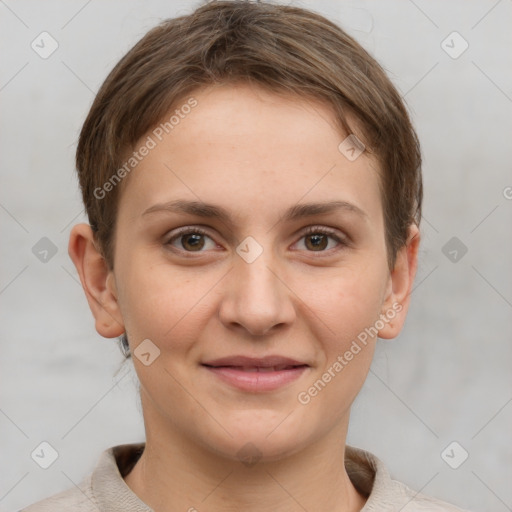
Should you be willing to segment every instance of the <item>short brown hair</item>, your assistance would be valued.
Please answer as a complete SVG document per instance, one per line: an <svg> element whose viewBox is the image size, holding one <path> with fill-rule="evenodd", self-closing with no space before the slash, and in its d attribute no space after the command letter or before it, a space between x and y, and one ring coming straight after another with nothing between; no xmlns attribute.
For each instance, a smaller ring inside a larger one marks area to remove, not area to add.
<svg viewBox="0 0 512 512"><path fill-rule="evenodd" d="M214 1L201 6L189 15L166 20L148 32L116 65L100 88L81 131L76 156L76 164L85 207L97 241L109 266L113 268L113 237L121 187L109 187L108 199L104 200L97 192L119 169L127 152L135 150L135 144L167 115L173 106L203 86L247 81L277 93L293 94L325 101L332 106L340 126L349 134L354 133L347 121L347 114L353 115L367 151L375 156L380 166L380 183L385 223L388 264L393 269L397 252L407 241L409 224L420 223L422 198L421 155L419 142L401 97L379 64L351 37L338 26L317 13L297 7L244 1Z"/></svg>

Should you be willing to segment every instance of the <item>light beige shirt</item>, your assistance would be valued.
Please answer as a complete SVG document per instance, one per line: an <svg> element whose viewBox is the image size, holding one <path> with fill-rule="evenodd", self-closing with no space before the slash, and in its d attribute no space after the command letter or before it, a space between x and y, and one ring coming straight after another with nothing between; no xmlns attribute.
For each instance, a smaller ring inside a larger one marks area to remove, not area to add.
<svg viewBox="0 0 512 512"><path fill-rule="evenodd" d="M78 486L45 499L25 508L21 512L153 512L127 485L123 479L131 470L142 453L145 443L114 446L103 452L95 469ZM382 461L369 452L347 445L345 449L345 464L347 472L353 484L360 493L368 499L361 512L417 512L421 511L440 512L468 512L442 501L415 492L404 484L392 479Z"/></svg>

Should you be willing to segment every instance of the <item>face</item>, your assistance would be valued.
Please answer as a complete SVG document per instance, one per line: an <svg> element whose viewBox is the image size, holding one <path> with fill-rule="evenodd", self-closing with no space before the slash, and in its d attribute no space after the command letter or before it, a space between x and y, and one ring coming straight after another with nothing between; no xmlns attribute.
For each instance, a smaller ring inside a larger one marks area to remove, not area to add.
<svg viewBox="0 0 512 512"><path fill-rule="evenodd" d="M280 96L242 84L204 88L193 94L198 104L161 140L150 134L156 143L123 183L115 235L114 269L106 281L115 301L114 311L129 339L134 364L139 377L148 439L160 432L234 459L245 444L251 443L269 460L345 435L350 407L368 373L377 336L394 337L402 325L405 302L397 303L402 281L388 270L378 166L365 152L352 162L337 148L347 135L339 131L330 107L319 102Z"/></svg>

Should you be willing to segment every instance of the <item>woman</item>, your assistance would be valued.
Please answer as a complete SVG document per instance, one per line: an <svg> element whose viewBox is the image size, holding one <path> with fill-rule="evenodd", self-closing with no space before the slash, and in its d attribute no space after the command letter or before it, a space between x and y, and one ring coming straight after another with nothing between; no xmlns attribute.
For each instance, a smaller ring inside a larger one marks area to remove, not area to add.
<svg viewBox="0 0 512 512"><path fill-rule="evenodd" d="M421 160L418 140L399 95L376 61L339 27L315 13L298 8L235 1L208 3L189 15L166 21L146 34L113 69L100 90L83 126L77 151L77 169L89 223L73 227L68 250L77 269L100 335L109 338L120 337L138 372L147 442L113 447L103 453L96 468L79 486L26 508L27 512L68 510L135 511L282 511L461 510L423 495L392 479L381 461L369 452L345 445L351 406L369 371L376 339L396 337L404 324L417 264L422 195Z"/></svg>

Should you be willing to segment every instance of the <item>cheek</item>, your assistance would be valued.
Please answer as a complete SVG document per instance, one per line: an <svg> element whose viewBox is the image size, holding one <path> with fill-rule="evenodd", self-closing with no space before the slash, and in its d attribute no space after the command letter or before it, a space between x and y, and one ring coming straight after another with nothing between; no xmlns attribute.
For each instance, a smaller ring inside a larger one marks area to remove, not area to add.
<svg viewBox="0 0 512 512"><path fill-rule="evenodd" d="M381 305L382 274L376 269L367 268L366 272L342 270L325 283L325 288L316 288L317 292L304 299L311 307L308 318L315 318L314 324L316 329L313 336L319 341L317 346L318 366L306 385L302 387L297 397L298 402L306 407L309 417L319 430L329 430L337 421L342 421L363 385L371 365L375 347L376 338L371 328L379 317Z"/></svg>
<svg viewBox="0 0 512 512"><path fill-rule="evenodd" d="M364 382L372 362L376 339L375 326L381 312L383 284L386 270L376 265L366 267L364 272L356 271L350 272L344 269L327 283L327 287L323 293L318 292L310 302L315 305L315 315L322 320L316 323L318 330L315 334L316 338L322 340L320 349L322 353L319 358L321 362L317 374L311 381L313 387L318 378L329 385L322 393L323 399L316 402L316 407L320 407L322 401L342 414L344 410L341 405L351 404Z"/></svg>
<svg viewBox="0 0 512 512"><path fill-rule="evenodd" d="M173 349L179 348L181 344L186 345L186 340L196 337L195 332L202 327L201 319L208 302L208 294L217 280L205 273L181 272L167 263L147 265L133 257L130 264L124 268L122 277L123 285L120 304L128 335L136 343L148 338L161 347L172 345Z"/></svg>
<svg viewBox="0 0 512 512"><path fill-rule="evenodd" d="M339 273L330 276L324 284L322 280L316 283L311 283L309 298L309 303L314 306L315 312L323 322L325 326L330 332L331 336L339 340L346 340L357 335L361 330L374 324L381 312L385 279L385 273L375 267L366 267L364 272L340 269ZM319 288L319 282L325 286ZM303 300L307 304L308 299Z"/></svg>

